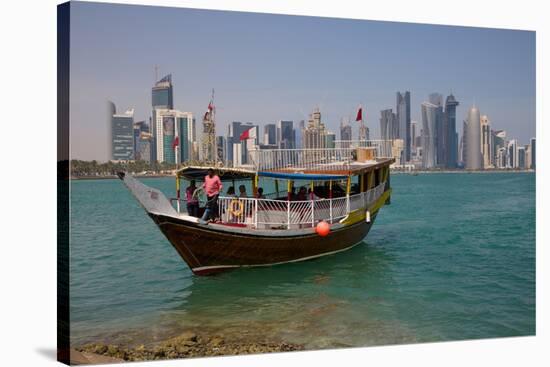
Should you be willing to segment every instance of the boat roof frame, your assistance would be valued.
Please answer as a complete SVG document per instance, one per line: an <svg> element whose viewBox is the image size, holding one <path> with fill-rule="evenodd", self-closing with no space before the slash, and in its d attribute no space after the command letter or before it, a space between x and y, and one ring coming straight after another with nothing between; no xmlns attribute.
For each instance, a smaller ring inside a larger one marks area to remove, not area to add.
<svg viewBox="0 0 550 367"><path fill-rule="evenodd" d="M344 179L350 176L358 175L378 169L381 167L388 166L396 160L393 158L385 158L366 164L356 163L341 169L327 169L323 170L291 168L285 169L261 171L249 168L245 168L206 166L186 166L181 168L176 171L176 176L189 180L196 179L203 179L209 169L213 169L217 173L221 180L252 180L257 176L277 179L300 180L325 181L333 180L335 181Z"/></svg>

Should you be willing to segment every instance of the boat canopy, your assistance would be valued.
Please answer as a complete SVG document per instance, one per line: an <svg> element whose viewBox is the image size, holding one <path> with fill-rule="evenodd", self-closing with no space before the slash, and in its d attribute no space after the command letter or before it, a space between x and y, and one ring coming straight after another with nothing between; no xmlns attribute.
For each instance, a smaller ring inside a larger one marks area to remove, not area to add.
<svg viewBox="0 0 550 367"><path fill-rule="evenodd" d="M240 168L217 167L199 166L187 166L182 168L177 171L177 176L189 180L202 180L207 174L209 169L212 168L217 173L221 180L243 180L252 179L256 176L256 172L251 170Z"/></svg>
<svg viewBox="0 0 550 367"><path fill-rule="evenodd" d="M278 179L297 180L320 181L331 181L342 180L347 179L348 175L326 174L315 174L301 173L279 172L262 171L257 173L259 177L268 177Z"/></svg>

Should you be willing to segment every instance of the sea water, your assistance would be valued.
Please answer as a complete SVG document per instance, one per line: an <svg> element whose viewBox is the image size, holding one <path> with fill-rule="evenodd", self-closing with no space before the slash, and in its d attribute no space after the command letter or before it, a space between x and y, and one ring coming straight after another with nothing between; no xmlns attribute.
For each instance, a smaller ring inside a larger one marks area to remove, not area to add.
<svg viewBox="0 0 550 367"><path fill-rule="evenodd" d="M371 231L361 244L345 252L309 261L268 267L237 270L210 277L199 277L194 275L125 187L120 180L81 180L71 182L70 307L72 344L78 345L90 342L112 342L131 345L154 342L196 327L237 338L264 338L304 344L308 348L346 347L530 335L535 334L535 173L530 173L401 174L390 177L393 189L391 204L382 208ZM170 197L174 197L174 178L149 178L141 180L146 184L160 189Z"/></svg>

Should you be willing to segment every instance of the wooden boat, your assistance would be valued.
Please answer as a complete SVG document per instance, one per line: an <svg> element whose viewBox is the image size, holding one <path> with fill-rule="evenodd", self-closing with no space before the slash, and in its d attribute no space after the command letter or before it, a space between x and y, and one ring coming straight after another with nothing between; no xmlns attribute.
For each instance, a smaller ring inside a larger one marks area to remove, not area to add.
<svg viewBox="0 0 550 367"><path fill-rule="evenodd" d="M361 242L366 236L384 204L389 203L391 193L389 167L394 161L385 151L386 142L370 141L367 147L351 147L327 149L295 149L257 150L250 152L251 165L235 168L214 167L224 186L223 190L242 182L252 187L253 197L238 197L221 194L218 200L217 220L205 222L187 213L185 200L180 195L181 180L195 180L201 183L209 167L191 166L180 168L176 174L176 198L170 200L159 190L144 185L129 174L119 173L119 177L130 190L195 275L205 275L240 267L266 266L312 259L346 250ZM327 236L320 236L317 226L321 222L326 222L331 227ZM273 193L257 198L261 185L274 187ZM298 183L304 184L298 194L292 192ZM304 195L304 187L309 187L309 192ZM280 183L287 183L282 191Z"/></svg>

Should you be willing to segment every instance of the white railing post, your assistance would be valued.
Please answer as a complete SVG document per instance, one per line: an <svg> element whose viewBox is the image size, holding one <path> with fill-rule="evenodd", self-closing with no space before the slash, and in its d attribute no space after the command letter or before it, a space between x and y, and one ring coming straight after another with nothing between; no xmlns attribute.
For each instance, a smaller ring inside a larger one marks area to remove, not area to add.
<svg viewBox="0 0 550 367"><path fill-rule="evenodd" d="M350 211L350 196L348 193L346 196L346 210L348 214Z"/></svg>
<svg viewBox="0 0 550 367"><path fill-rule="evenodd" d="M254 226L256 230L258 226L258 199L253 200L255 201L254 218Z"/></svg>
<svg viewBox="0 0 550 367"><path fill-rule="evenodd" d="M333 199L331 199L333 198L329 199L329 206L330 220L331 225L333 222Z"/></svg>
<svg viewBox="0 0 550 367"><path fill-rule="evenodd" d="M287 229L290 229L290 201L287 200Z"/></svg>
<svg viewBox="0 0 550 367"><path fill-rule="evenodd" d="M311 220L312 226L313 228L315 224L314 213L314 205L315 201L313 200L311 200L311 213L312 218Z"/></svg>

